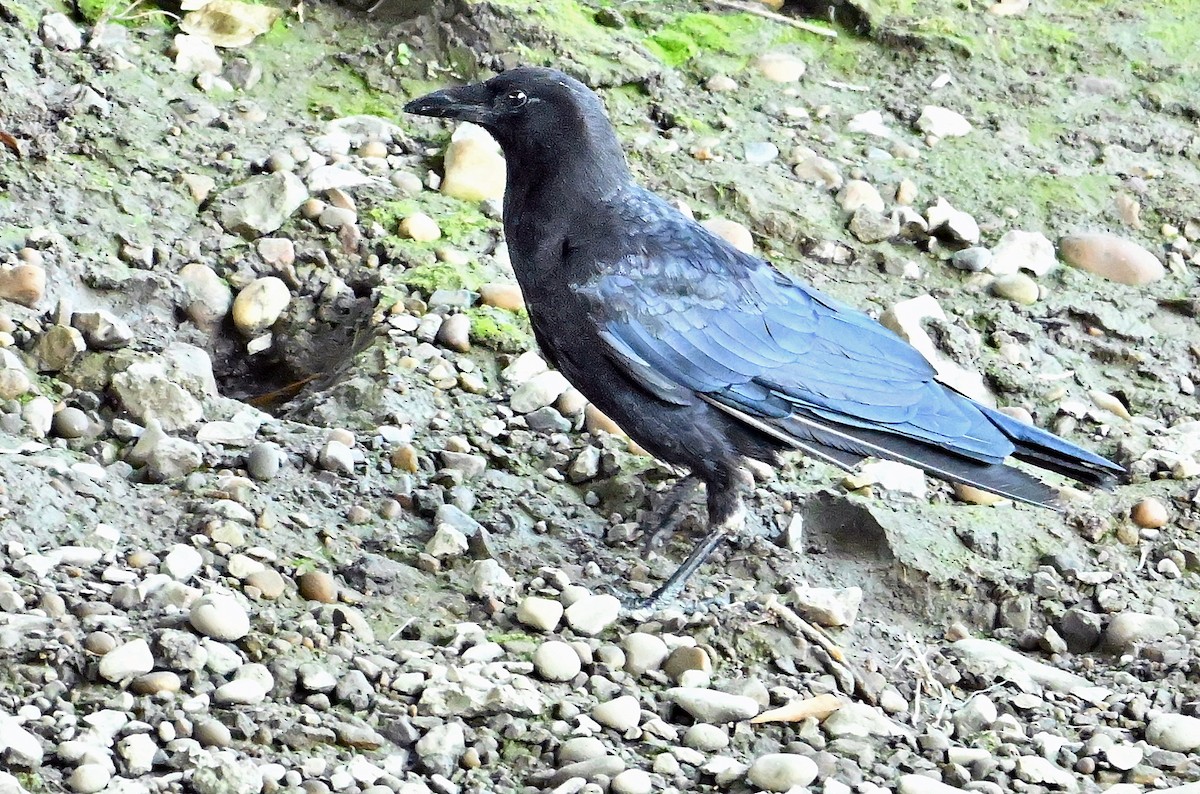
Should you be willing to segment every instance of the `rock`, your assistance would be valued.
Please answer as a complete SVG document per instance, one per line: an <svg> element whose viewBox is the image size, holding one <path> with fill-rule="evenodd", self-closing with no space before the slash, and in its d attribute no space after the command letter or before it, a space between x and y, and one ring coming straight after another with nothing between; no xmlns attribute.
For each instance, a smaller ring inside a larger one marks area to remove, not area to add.
<svg viewBox="0 0 1200 794"><path fill-rule="evenodd" d="M818 588L802 586L795 586L792 591L795 607L801 616L821 626L832 627L850 626L854 623L863 597L862 589L858 587L840 588Z"/></svg>
<svg viewBox="0 0 1200 794"><path fill-rule="evenodd" d="M478 597L485 598L491 597L506 601L517 587L516 581L493 559L485 559L476 561L470 565L469 574L472 590Z"/></svg>
<svg viewBox="0 0 1200 794"><path fill-rule="evenodd" d="M466 749L466 743L462 725L457 722L445 722L429 730L415 745L415 750L423 766L430 772L448 777L457 769L459 761Z"/></svg>
<svg viewBox="0 0 1200 794"><path fill-rule="evenodd" d="M300 594L304 599L321 603L336 603L338 598L338 590L336 581L332 575L323 571L308 571L299 575L296 579L297 586Z"/></svg>
<svg viewBox="0 0 1200 794"><path fill-rule="evenodd" d="M610 783L609 790L614 794L651 794L654 788L651 776L643 770L637 769L628 769L613 777Z"/></svg>
<svg viewBox="0 0 1200 794"><path fill-rule="evenodd" d="M252 239L275 232L301 205L308 197L308 192L302 181L290 171L252 176L244 182L221 193L214 201L215 210L221 226L228 231L240 235L246 239Z"/></svg>
<svg viewBox="0 0 1200 794"><path fill-rule="evenodd" d="M167 54L173 58L175 70L188 76L202 75L219 75L223 67L223 62L214 45L207 39L201 36L182 33L176 35Z"/></svg>
<svg viewBox="0 0 1200 794"><path fill-rule="evenodd" d="M418 242L431 242L441 238L441 230L435 220L425 213L414 213L400 221L398 229L401 236L406 237Z"/></svg>
<svg viewBox="0 0 1200 794"><path fill-rule="evenodd" d="M192 546L176 543L163 559L162 569L176 581L185 582L201 570L204 561L202 555Z"/></svg>
<svg viewBox="0 0 1200 794"><path fill-rule="evenodd" d="M765 77L772 82L785 83L797 82L805 75L806 67L804 62L791 54L780 52L768 52L758 57L754 63L756 69Z"/></svg>
<svg viewBox="0 0 1200 794"><path fill-rule="evenodd" d="M239 292L232 306L234 324L244 337L255 338L274 325L291 302L291 294L286 284L279 277L267 276L253 281Z"/></svg>
<svg viewBox="0 0 1200 794"><path fill-rule="evenodd" d="M705 752L716 752L725 749L729 744L729 734L723 729L715 725L699 722L689 727L685 733L683 739L683 746Z"/></svg>
<svg viewBox="0 0 1200 794"><path fill-rule="evenodd" d="M46 275L42 266L27 263L10 266L0 266L0 300L6 300L32 308L44 298L46 283Z"/></svg>
<svg viewBox="0 0 1200 794"><path fill-rule="evenodd" d="M818 184L829 190L839 190L844 184L843 176L837 164L826 158L820 157L810 150L806 150L796 162L793 168L793 173L802 181L809 183Z"/></svg>
<svg viewBox="0 0 1200 794"><path fill-rule="evenodd" d="M513 311L520 310L525 308L524 298L519 285L511 283L495 282L481 285L479 292L481 304Z"/></svg>
<svg viewBox="0 0 1200 794"><path fill-rule="evenodd" d="M303 689L309 692L320 693L332 692L336 687L338 680L330 670L320 664L314 663L303 663L297 670L297 678Z"/></svg>
<svg viewBox="0 0 1200 794"><path fill-rule="evenodd" d="M1148 497L1135 504L1130 512L1131 520L1140 528L1157 529L1166 525L1169 519L1168 511L1161 501L1152 497Z"/></svg>
<svg viewBox="0 0 1200 794"><path fill-rule="evenodd" d="M190 782L195 794L259 794L263 788L263 778L259 766L253 763L248 763L244 756L231 750L223 749L209 753L206 764L195 768Z"/></svg>
<svg viewBox="0 0 1200 794"><path fill-rule="evenodd" d="M72 315L71 322L72 326L82 334L89 348L97 350L112 350L127 346L133 339L133 331L125 321L106 311L78 312Z"/></svg>
<svg viewBox="0 0 1200 794"><path fill-rule="evenodd" d="M552 640L541 644L534 653L533 662L535 671L545 680L555 682L562 682L569 681L579 674L582 668L580 657L569 643Z"/></svg>
<svg viewBox="0 0 1200 794"><path fill-rule="evenodd" d="M469 335L470 331L470 319L467 314L452 314L444 320L438 331L436 338L439 343L452 350L464 353L470 350Z"/></svg>
<svg viewBox="0 0 1200 794"><path fill-rule="evenodd" d="M998 643L988 640L969 638L956 641L949 647L969 672L986 680L997 678L1009 681L1026 691L1032 691L1044 687L1060 693L1073 694L1092 702L1104 699L1108 691L1101 687L1095 687L1085 678L1038 661Z"/></svg>
<svg viewBox="0 0 1200 794"><path fill-rule="evenodd" d="M677 705L699 722L718 724L749 719L757 715L760 709L759 703L752 698L741 695L734 695L711 689L696 687L675 687L667 690L663 693L666 699Z"/></svg>
<svg viewBox="0 0 1200 794"><path fill-rule="evenodd" d="M436 559L443 559L457 557L466 553L469 547L467 538L464 534L448 524L439 524L432 538L426 543L425 552Z"/></svg>
<svg viewBox="0 0 1200 794"><path fill-rule="evenodd" d="M1165 713L1152 717L1148 722L1145 733L1146 742L1164 750L1183 753L1191 753L1200 750L1200 718L1171 713Z"/></svg>
<svg viewBox="0 0 1200 794"><path fill-rule="evenodd" d="M147 734L132 734L120 740L117 746L118 755L124 760L125 773L133 778L150 773L153 767L155 754L159 751L157 745L153 738Z"/></svg>
<svg viewBox="0 0 1200 794"><path fill-rule="evenodd" d="M864 180L850 180L842 187L837 196L837 200L842 209L847 212L854 213L861 208L866 208L880 214L884 213L885 205L882 197L874 186Z"/></svg>
<svg viewBox="0 0 1200 794"><path fill-rule="evenodd" d="M232 642L240 639L250 632L250 616L233 595L215 593L201 597L191 607L189 613L189 623L201 635L223 642Z"/></svg>
<svg viewBox="0 0 1200 794"><path fill-rule="evenodd" d="M230 730L218 720L210 718L205 718L197 721L193 731L193 737L204 747L226 747L232 743L232 736Z"/></svg>
<svg viewBox="0 0 1200 794"><path fill-rule="evenodd" d="M147 422L147 427L129 454L129 462L143 464L146 477L152 482L162 483L182 478L199 468L203 461L203 453L199 445L185 440L168 436L163 432L157 420L152 419Z"/></svg>
<svg viewBox="0 0 1200 794"><path fill-rule="evenodd" d="M1059 241L1059 248L1063 260L1072 266L1116 282L1133 286L1141 286L1161 279L1165 274L1165 269L1157 257L1136 243L1110 234L1100 233L1086 233L1062 236Z"/></svg>
<svg viewBox="0 0 1200 794"><path fill-rule="evenodd" d="M506 166L498 144L483 128L471 123L464 122L458 125L445 152L445 171L440 188L443 194L472 203L478 203L490 199L498 201L503 198L506 181Z"/></svg>
<svg viewBox="0 0 1200 794"><path fill-rule="evenodd" d="M349 446L336 439L329 439L325 443L318 455L318 463L322 469L345 475L350 475L354 474L355 462L354 454Z"/></svg>
<svg viewBox="0 0 1200 794"><path fill-rule="evenodd" d="M736 81L724 74L715 74L708 79L705 83L705 88L709 91L715 93L726 93L738 90L739 86Z"/></svg>
<svg viewBox="0 0 1200 794"><path fill-rule="evenodd" d="M641 716L640 704L636 697L625 695L605 702L598 705L592 710L591 717L600 724L622 733L638 726Z"/></svg>
<svg viewBox="0 0 1200 794"><path fill-rule="evenodd" d="M871 244L881 242L900 235L900 223L898 217L893 214L885 214L865 206L860 206L855 212L849 223L848 229L857 239L864 243Z"/></svg>
<svg viewBox="0 0 1200 794"><path fill-rule="evenodd" d="M779 149L775 144L765 141L754 141L744 144L744 157L747 163L753 165L760 165L765 164L774 160L779 156Z"/></svg>
<svg viewBox="0 0 1200 794"><path fill-rule="evenodd" d="M980 372L969 370L953 361L939 351L933 340L922 326L923 321L928 318L946 321L947 317L934 297L926 294L894 304L880 316L880 323L901 336L920 352L938 373L938 379L971 398L986 404L995 404Z"/></svg>
<svg viewBox="0 0 1200 794"><path fill-rule="evenodd" d="M849 133L864 134L882 138L891 138L892 132L885 122L880 110L868 110L854 116L848 123L846 128Z"/></svg>
<svg viewBox="0 0 1200 794"><path fill-rule="evenodd" d="M36 735L24 727L18 719L0 711L0 756L6 762L18 767L36 769L42 765L44 758L44 751L40 741Z"/></svg>
<svg viewBox="0 0 1200 794"><path fill-rule="evenodd" d="M67 51L72 51L81 49L83 45L83 34L71 19L62 13L48 13L42 17L39 27L39 34L46 46Z"/></svg>
<svg viewBox="0 0 1200 794"><path fill-rule="evenodd" d="M952 786L924 775L916 774L907 774L900 777L897 794L966 794L966 790Z"/></svg>
<svg viewBox="0 0 1200 794"><path fill-rule="evenodd" d="M631 675L638 676L660 668L670 652L666 644L659 636L638 632L634 632L625 638L622 645L625 655L624 671Z"/></svg>
<svg viewBox="0 0 1200 794"><path fill-rule="evenodd" d="M190 319L201 328L210 329L220 324L230 311L233 299L230 287L209 266L198 263L190 263L179 270L178 277L186 292L185 311Z"/></svg>
<svg viewBox="0 0 1200 794"><path fill-rule="evenodd" d="M1177 622L1173 618L1157 615L1127 611L1114 615L1103 635L1103 648L1111 653L1120 654L1132 652L1137 645L1156 641L1177 634L1180 630Z"/></svg>
<svg viewBox="0 0 1200 794"><path fill-rule="evenodd" d="M60 325L52 325L38 339L34 352L37 359L39 372L58 372L71 366L88 347L83 336L76 328Z"/></svg>
<svg viewBox="0 0 1200 794"><path fill-rule="evenodd" d="M1053 243L1042 233L1011 230L1003 235L991 251L991 258L987 265L987 270L996 275L1013 274L1025 269L1040 278L1059 266Z"/></svg>
<svg viewBox="0 0 1200 794"><path fill-rule="evenodd" d="M547 364L536 351L531 350L520 355L501 372L501 379L508 383L520 386L536 376L547 371Z"/></svg>
<svg viewBox="0 0 1200 794"><path fill-rule="evenodd" d="M179 692L182 686L182 680L177 673L169 671L157 671L144 674L137 677L131 682L130 690L136 694L153 695L160 693L172 693Z"/></svg>
<svg viewBox="0 0 1200 794"><path fill-rule="evenodd" d="M621 607L620 601L612 595L603 594L584 596L565 609L564 616L568 624L576 633L588 636L594 636L601 633L618 619Z"/></svg>
<svg viewBox="0 0 1200 794"><path fill-rule="evenodd" d="M980 238L980 230L978 224L972 216L965 212L956 209L943 198L939 198L936 204L927 209L926 216L930 232L953 243L969 245L974 245L978 243Z"/></svg>
<svg viewBox="0 0 1200 794"><path fill-rule="evenodd" d="M706 684L712 672L712 661L705 650L696 646L680 646L671 652L663 664L663 670L671 680L680 685L689 686L698 684ZM690 674L698 673L702 676L698 679Z"/></svg>
<svg viewBox="0 0 1200 794"><path fill-rule="evenodd" d="M772 792L787 792L796 787L804 787L816 779L818 772L817 764L808 757L791 753L772 753L760 756L753 762L747 771L746 778L752 784L762 790Z"/></svg>
<svg viewBox="0 0 1200 794"><path fill-rule="evenodd" d="M175 432L192 426L203 418L203 407L178 380L162 360L145 360L135 362L123 371L113 376L111 383L112 390L122 405L137 421L147 425L153 420L166 432Z"/></svg>
<svg viewBox="0 0 1200 794"><path fill-rule="evenodd" d="M965 704L954 713L953 718L955 729L955 735L961 740L965 740L990 727L997 720L998 712L995 704L987 695L977 694L969 698Z"/></svg>
<svg viewBox="0 0 1200 794"><path fill-rule="evenodd" d="M527 626L543 632L553 631L558 625L565 610L559 601L541 597L531 596L523 599L518 607L517 614L517 620Z"/></svg>
<svg viewBox="0 0 1200 794"><path fill-rule="evenodd" d="M571 386L563 375L555 370L549 370L533 376L524 382L515 390L510 399L510 406L515 412L525 414L553 404L556 399Z"/></svg>
<svg viewBox="0 0 1200 794"><path fill-rule="evenodd" d="M951 265L957 269L969 272L980 272L988 268L993 254L986 248L973 246L955 252L950 259ZM918 775L912 777L924 777Z"/></svg>
<svg viewBox="0 0 1200 794"><path fill-rule="evenodd" d="M992 284L992 291L998 296L1012 301L1019 304L1030 305L1037 302L1039 295L1039 288L1036 282L1024 273L1016 272L998 276Z"/></svg>
<svg viewBox="0 0 1200 794"><path fill-rule="evenodd" d="M1024 755L1017 758L1016 775L1018 779L1030 783L1051 785L1073 791L1079 787L1074 775L1069 771L1060 767L1048 760L1039 756Z"/></svg>
<svg viewBox="0 0 1200 794"><path fill-rule="evenodd" d="M701 225L713 234L721 238L740 251L752 254L754 253L754 244L753 237L749 229L738 222L719 217L715 217L703 221Z"/></svg>
<svg viewBox="0 0 1200 794"><path fill-rule="evenodd" d="M213 693L213 702L219 706L242 705L255 705L264 701L269 690L259 681L247 678L239 678L216 687Z"/></svg>
<svg viewBox="0 0 1200 794"><path fill-rule="evenodd" d="M560 765L575 763L605 757L607 749L601 740L593 736L579 736L570 738L562 743L558 752L558 761Z"/></svg>
<svg viewBox="0 0 1200 794"><path fill-rule="evenodd" d="M1101 637L1102 617L1098 614L1077 607L1073 607L1065 612L1059 624L1059 632L1066 643L1069 651L1073 653L1087 653L1093 650L1098 644Z"/></svg>
<svg viewBox="0 0 1200 794"><path fill-rule="evenodd" d="M98 763L85 763L77 767L67 779L67 784L74 793L81 794L92 794L100 791L107 787L112 777L112 773L107 765Z"/></svg>
<svg viewBox="0 0 1200 794"><path fill-rule="evenodd" d="M259 443L252 446L248 451L246 464L247 472L252 478L261 482L265 482L274 478L282 465L283 454L276 444L269 443Z"/></svg>
<svg viewBox="0 0 1200 794"><path fill-rule="evenodd" d="M927 134L940 138L961 137L970 133L972 129L970 122L958 112L937 106L924 106L917 122L918 129Z"/></svg>
<svg viewBox="0 0 1200 794"><path fill-rule="evenodd" d="M851 702L845 703L822 722L822 727L830 737L864 737L879 736L884 737L908 735L909 730L886 716L878 709L865 703Z"/></svg>
<svg viewBox="0 0 1200 794"><path fill-rule="evenodd" d="M44 396L39 395L28 401L21 409L21 416L28 428L36 438L44 438L56 423L57 416L54 412L54 403ZM80 437L88 430L89 423L85 414L81 411L74 409L82 421L81 426L77 424L79 431L74 437ZM59 437L67 437L59 433Z"/></svg>

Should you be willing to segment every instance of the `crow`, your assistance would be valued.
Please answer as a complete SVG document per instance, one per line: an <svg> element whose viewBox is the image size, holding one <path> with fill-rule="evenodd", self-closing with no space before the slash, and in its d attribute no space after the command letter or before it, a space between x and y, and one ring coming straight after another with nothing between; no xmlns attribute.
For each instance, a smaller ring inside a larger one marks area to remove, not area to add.
<svg viewBox="0 0 1200 794"><path fill-rule="evenodd" d="M498 142L508 163L502 222L512 264L524 297L537 344L551 365L636 442L662 461L685 469L706 487L708 533L647 604L672 600L721 541L744 525L745 459L776 465L781 451L793 449L848 470L868 456L913 465L932 476L1035 505L1055 507L1058 492L1035 477L1004 462L1011 457L1095 487L1110 488L1125 471L1115 463L968 398L936 380L934 369L916 349L874 320L718 238L658 196L634 183L617 137L598 96L580 82L556 70L522 66L480 83L436 91L406 104L407 113L473 122L485 128Z"/></svg>

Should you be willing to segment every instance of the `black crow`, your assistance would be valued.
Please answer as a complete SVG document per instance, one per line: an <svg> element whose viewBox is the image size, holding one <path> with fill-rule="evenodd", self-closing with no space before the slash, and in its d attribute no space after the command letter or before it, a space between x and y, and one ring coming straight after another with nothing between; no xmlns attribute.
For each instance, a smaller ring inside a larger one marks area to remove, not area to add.
<svg viewBox="0 0 1200 794"><path fill-rule="evenodd" d="M965 397L937 381L934 370L918 351L874 320L726 243L633 181L614 130L598 97L579 81L551 68L516 68L482 83L438 91L407 103L406 112L473 122L487 129L500 144L508 164L503 220L508 247L537 341L547 360L635 441L662 461L686 468L706 486L709 534L651 600L670 598L727 534L737 531L744 519L741 496L745 458L776 464L779 452L791 448L849 470L868 456L911 464L936 477L1036 505L1055 506L1056 490L1004 461L1010 456L1092 486L1110 487L1124 470L1112 462Z"/></svg>

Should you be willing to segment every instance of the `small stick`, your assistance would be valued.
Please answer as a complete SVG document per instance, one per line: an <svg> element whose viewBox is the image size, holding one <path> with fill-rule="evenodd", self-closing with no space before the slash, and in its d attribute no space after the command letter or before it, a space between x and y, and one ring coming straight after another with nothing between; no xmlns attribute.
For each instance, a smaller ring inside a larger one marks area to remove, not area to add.
<svg viewBox="0 0 1200 794"><path fill-rule="evenodd" d="M778 601L773 595L764 605L768 610L780 618L794 631L825 650L834 660L843 663L845 662L845 656L843 652L825 633L802 618L792 610Z"/></svg>
<svg viewBox="0 0 1200 794"><path fill-rule="evenodd" d="M783 24L818 35L830 38L837 38L839 33L835 30L818 26L796 19L776 13L752 3L742 2L738 0L709 0L714 5L755 15L778 23Z"/></svg>

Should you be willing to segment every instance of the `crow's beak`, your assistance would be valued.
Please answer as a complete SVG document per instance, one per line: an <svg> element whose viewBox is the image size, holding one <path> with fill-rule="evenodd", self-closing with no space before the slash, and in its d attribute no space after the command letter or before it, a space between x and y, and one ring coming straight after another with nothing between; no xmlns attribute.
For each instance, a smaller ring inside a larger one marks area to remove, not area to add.
<svg viewBox="0 0 1200 794"><path fill-rule="evenodd" d="M491 97L486 87L480 83L436 91L407 103L404 108L405 112L432 117L457 119L479 123L485 123L491 116Z"/></svg>

